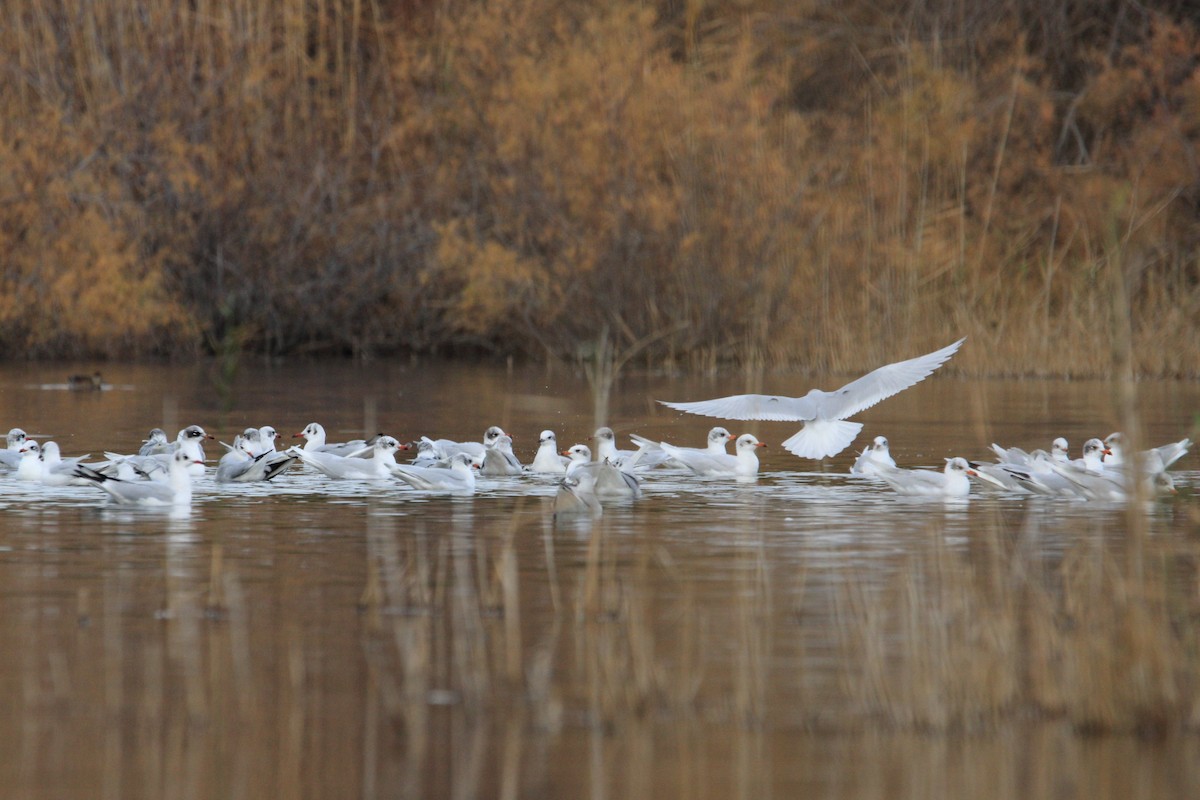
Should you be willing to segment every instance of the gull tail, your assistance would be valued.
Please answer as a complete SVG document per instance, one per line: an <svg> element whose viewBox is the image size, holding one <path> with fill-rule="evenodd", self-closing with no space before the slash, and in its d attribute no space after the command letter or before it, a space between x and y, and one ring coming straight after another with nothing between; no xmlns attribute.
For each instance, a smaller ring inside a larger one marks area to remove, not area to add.
<svg viewBox="0 0 1200 800"><path fill-rule="evenodd" d="M839 420L817 420L806 422L800 431L782 443L784 448L795 455L803 458L818 459L836 455L849 446L863 427L862 423Z"/></svg>
<svg viewBox="0 0 1200 800"><path fill-rule="evenodd" d="M637 434L630 434L629 438L641 448L651 450L660 448L660 443L639 435Z"/></svg>

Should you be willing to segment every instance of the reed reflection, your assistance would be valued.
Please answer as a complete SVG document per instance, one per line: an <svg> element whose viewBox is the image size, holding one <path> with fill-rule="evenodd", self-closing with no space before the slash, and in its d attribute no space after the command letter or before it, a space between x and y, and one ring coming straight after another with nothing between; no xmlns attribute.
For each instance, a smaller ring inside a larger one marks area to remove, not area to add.
<svg viewBox="0 0 1200 800"><path fill-rule="evenodd" d="M990 496L954 503L900 500L832 462L805 472L794 460L767 462L754 484L655 475L640 500L606 507L601 517L554 518L551 482L496 478L470 498L425 497L397 484L348 484L297 470L285 483L234 489L202 485L187 517L113 509L96 492L15 487L4 496L0 546L0 781L15 796L433 797L828 796L1011 797L1192 796L1200 779L1194 734L1198 549L1190 470L1181 471L1182 497L1139 507L1146 535L1131 535L1125 506ZM442 373L445 397L425 407L401 407L382 370L361 415L414 432L422 421L455 438L478 438L477 375ZM229 411L231 422L279 420L283 430L348 413L338 429L359 431L359 401L329 400L283 369L235 395L262 403ZM924 410L890 405L938 461L979 426L943 421L923 429ZM610 409L657 438L687 440L676 420L621 404L623 392ZM165 406L155 397L134 413L111 408L113 428L136 439ZM1046 407L1095 409L1082 387L1037 385ZM561 402L526 415L515 405L505 411L505 427L536 432L546 427L545 410L575 407L568 391ZM182 377L176 383L180 420L208 422ZM591 431L590 405L581 418L555 420L565 440ZM997 399L988 411L1023 434L1022 417ZM492 374L483 383L502 394L518 379ZM108 442L81 436L71 452L98 451ZM75 420L63 415L37 427L65 431Z"/></svg>

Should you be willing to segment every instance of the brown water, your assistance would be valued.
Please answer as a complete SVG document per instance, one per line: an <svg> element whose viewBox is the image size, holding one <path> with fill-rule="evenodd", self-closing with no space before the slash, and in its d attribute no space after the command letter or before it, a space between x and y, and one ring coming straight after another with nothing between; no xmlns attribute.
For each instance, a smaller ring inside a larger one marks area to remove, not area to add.
<svg viewBox="0 0 1200 800"><path fill-rule="evenodd" d="M1119 551L1131 520L1120 505L980 496L955 504L910 500L846 476L851 452L822 464L798 460L776 447L796 426L731 423L769 442L758 481L746 485L663 472L646 477L644 499L607 508L602 519L553 520L549 478L482 479L475 498L430 498L395 485L337 482L297 469L269 484L229 487L200 479L190 515L136 512L113 507L91 487L52 491L0 476L0 781L5 797L683 797L1016 797L1200 797L1200 737L1190 733L1081 735L1065 718L1021 716L932 730L881 718L854 701L860 667L846 643L846 604L895 585L921 557L937 561L948 574L972 575L994 561L993 551L1030 550L1032 562L1054 565L1082 539ZM404 441L423 435L476 440L491 423L513 432L521 459L530 461L540 429L553 428L564 447L592 433L594 403L585 380L567 371L442 364L246 363L229 382L214 367L102 366L110 391L80 393L58 388L71 368L11 365L0 368L0 425L58 441L65 455L135 450L149 428L200 424L225 442L246 426L273 425L286 435L319 420L336 440L385 431ZM1117 429L1111 386L1087 382L943 380L931 379L865 413L858 448L882 432L902 466L940 466L944 457L990 458L988 442L1044 448L1055 435L1079 443ZM611 400L610 421L616 429L698 447L713 421L661 409L652 399L701 399L745 390L738 379L626 375ZM1194 453L1177 467L1181 495L1138 511L1162 560L1198 561ZM1200 385L1168 382L1138 386L1146 439L1157 444L1192 435ZM840 377L767 376L762 388L787 394L841 384Z"/></svg>

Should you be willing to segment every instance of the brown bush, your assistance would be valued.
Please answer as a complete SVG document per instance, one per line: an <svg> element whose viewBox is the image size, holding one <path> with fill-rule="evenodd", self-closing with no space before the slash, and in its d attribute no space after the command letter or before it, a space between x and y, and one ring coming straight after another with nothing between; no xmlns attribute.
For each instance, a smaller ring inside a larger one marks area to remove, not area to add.
<svg viewBox="0 0 1200 800"><path fill-rule="evenodd" d="M1130 329L1137 368L1147 375L1197 375L1199 336L1200 75L1194 14L1185 3L1077 4L739 3L637 5L509 0L432 4L352 0L175 4L161 0L104 0L81 10L60 0L23 0L0 11L0 150L1 342L10 356L170 354L242 346L270 352L376 353L468 349L541 358L584 357L604 337L652 362L791 364L860 368L965 334L987 346L967 350L955 367L981 372L1097 374L1112 368L1108 331ZM1109 302L1114 278L1126 286L1122 303Z"/></svg>

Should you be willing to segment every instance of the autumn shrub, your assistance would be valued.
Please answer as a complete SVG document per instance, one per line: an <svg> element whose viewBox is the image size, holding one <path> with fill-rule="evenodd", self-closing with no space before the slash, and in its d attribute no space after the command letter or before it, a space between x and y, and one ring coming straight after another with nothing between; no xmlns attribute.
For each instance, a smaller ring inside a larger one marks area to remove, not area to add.
<svg viewBox="0 0 1200 800"><path fill-rule="evenodd" d="M0 192L6 199L0 223L0 247L5 265L0 275L0 339L9 353L31 358L49 355L140 355L160 349L188 349L197 333L189 315L164 283L165 267L174 254L148 230L146 210L128 191L113 190L113 174L121 169L95 132L71 125L52 109L43 110L36 121L36 132L14 126L11 117L0 123Z"/></svg>
<svg viewBox="0 0 1200 800"><path fill-rule="evenodd" d="M542 359L585 358L603 340L650 363L764 365L856 369L966 335L976 342L954 365L972 371L1086 375L1112 368L1108 332L1129 329L1139 370L1150 375L1200 373L1200 351L1177 343L1199 327L1200 76L1195 16L1176 2L1082 8L1025 3L819 3L601 4L491 0L447 2L104 0L82 7L59 0L20 0L0 10L0 142L1 351L5 356L182 354L244 347L275 353L485 352Z"/></svg>
<svg viewBox="0 0 1200 800"><path fill-rule="evenodd" d="M450 316L459 328L481 334L502 331L530 349L565 355L608 327L630 342L666 330L680 330L676 347L717 349L743 346L773 276L787 281L794 250L777 244L793 235L780 229L796 212L780 199L789 173L784 150L772 139L771 107L782 87L764 82L750 70L751 51L741 54L741 65L717 81L673 62L661 48L651 13L627 6L575 22L577 27L550 28L544 37L512 40L507 30L514 22L491 5L461 19L446 34L455 91L472 100L456 123L493 170L479 175L480 159L458 159L443 165L440 183L477 192L486 211L467 224L446 221L433 265L458 281L473 273L477 291L468 286ZM460 44L490 33L495 39L482 47ZM507 74L511 80L493 87L495 73ZM800 187L785 187L782 199L788 200Z"/></svg>

